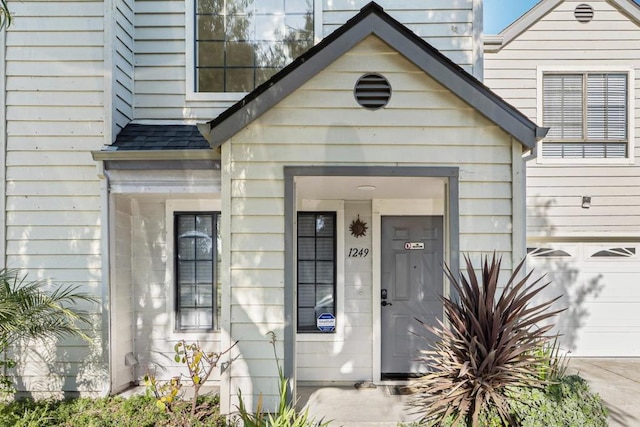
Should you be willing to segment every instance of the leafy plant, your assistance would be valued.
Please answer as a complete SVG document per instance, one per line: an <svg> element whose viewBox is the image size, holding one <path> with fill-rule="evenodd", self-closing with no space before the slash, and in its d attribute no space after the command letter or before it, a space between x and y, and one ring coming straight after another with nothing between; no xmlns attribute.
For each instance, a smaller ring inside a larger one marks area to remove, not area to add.
<svg viewBox="0 0 640 427"><path fill-rule="evenodd" d="M190 416L198 420L206 416L208 412L199 406L200 390L209 378L218 364L220 358L235 346L236 342L223 352L204 352L199 343L187 344L184 339L174 345L174 360L178 363L182 363L187 367L193 391L191 402ZM147 388L147 393L153 396L159 409L170 412L175 412L175 405L181 405L182 387L181 377L175 377L168 381L158 381L152 373L147 373L143 379Z"/></svg>
<svg viewBox="0 0 640 427"><path fill-rule="evenodd" d="M5 0L0 0L0 31L10 26L12 22L12 15L11 15L7 5L7 1Z"/></svg>
<svg viewBox="0 0 640 427"><path fill-rule="evenodd" d="M51 292L45 291L46 282L41 280L35 281L26 281L26 276L21 276L19 270L11 269L1 269L0 274L0 350L4 356L3 360L0 364L3 368L3 373L0 379L0 387L6 394L12 392L11 382L7 375L7 369L15 366L15 361L6 358L6 353L10 346L25 338L41 339L77 336L87 340L89 339L79 326L80 324L91 325L90 315L85 311L73 307L81 301L94 303L96 299L85 293L79 292L77 286L61 286Z"/></svg>
<svg viewBox="0 0 640 427"><path fill-rule="evenodd" d="M279 379L279 402L275 413L265 412L263 408L263 402L262 395L259 396L256 411L253 413L246 407L240 389L238 392L239 404L237 408L239 417L244 427L303 427L310 426L323 427L329 425L330 421L324 422L323 420L317 421L308 415L308 408L303 412L298 412L295 407L294 403L290 401L288 394L289 379L286 378L280 365L275 345L276 341L276 336L273 331L269 331L270 343L272 345L277 366Z"/></svg>
<svg viewBox="0 0 640 427"><path fill-rule="evenodd" d="M494 408L502 421L509 426L515 422L509 404L508 387L542 387L545 383L538 375L539 371L549 364L549 355L533 351L552 339L546 333L554 326L549 322L544 326L537 326L556 315L559 311L549 312L548 308L556 299L536 304L532 302L548 284L540 284L540 278L529 284L531 273L519 279L524 260L515 269L502 290L498 289L501 260L494 255L489 263L489 257L484 257L479 278L470 259L465 256L467 278L461 272L459 281L447 266L444 271L459 297L442 297L447 324L439 321L439 326L432 326L422 323L426 329L437 336L439 340L432 351L425 351L420 357L423 363L431 368L431 372L415 381L412 387L416 391L412 404L423 416L422 421L432 425L439 425L451 415L455 424L461 421L474 427L480 425L480 414L484 409Z"/></svg>

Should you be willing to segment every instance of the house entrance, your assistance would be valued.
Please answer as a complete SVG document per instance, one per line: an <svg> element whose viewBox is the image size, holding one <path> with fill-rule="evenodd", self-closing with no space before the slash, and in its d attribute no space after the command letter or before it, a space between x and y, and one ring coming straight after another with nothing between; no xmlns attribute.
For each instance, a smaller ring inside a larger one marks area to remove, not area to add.
<svg viewBox="0 0 640 427"><path fill-rule="evenodd" d="M382 216L381 254L381 371L383 379L404 378L418 374L425 370L417 360L420 350L427 348L428 344L423 337L430 336L416 319L431 325L442 318L443 306L439 298L443 291L443 216Z"/></svg>

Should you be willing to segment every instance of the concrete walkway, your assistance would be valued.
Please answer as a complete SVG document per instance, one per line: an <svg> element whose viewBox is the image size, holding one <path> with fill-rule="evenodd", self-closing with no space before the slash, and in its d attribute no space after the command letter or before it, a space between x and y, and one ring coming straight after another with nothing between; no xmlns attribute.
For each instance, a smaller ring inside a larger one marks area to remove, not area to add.
<svg viewBox="0 0 640 427"><path fill-rule="evenodd" d="M380 385L376 388L332 387L298 387L298 406L308 408L310 414L317 419L332 420L331 426L360 427L394 427L401 422L408 423L418 418L418 415L410 415L408 404L410 396L396 394L393 386ZM610 427L629 427L640 426L640 359L631 358L617 359L574 359L569 360L569 374L577 373L588 381L592 390L600 395L610 410Z"/></svg>
<svg viewBox="0 0 640 427"><path fill-rule="evenodd" d="M587 380L592 390L600 395L610 411L610 427L627 427L640 426L640 358L574 358L569 361L569 373L576 373Z"/></svg>

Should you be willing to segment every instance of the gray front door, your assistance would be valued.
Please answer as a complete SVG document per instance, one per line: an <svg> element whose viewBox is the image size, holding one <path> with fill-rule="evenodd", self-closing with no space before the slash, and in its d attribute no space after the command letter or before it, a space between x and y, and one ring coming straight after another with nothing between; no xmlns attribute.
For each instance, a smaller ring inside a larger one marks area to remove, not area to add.
<svg viewBox="0 0 640 427"><path fill-rule="evenodd" d="M442 319L443 305L439 298L443 291L443 272L442 268L443 254L443 218L439 216L382 216L381 267L381 293L380 297L381 309L381 370L383 377L405 376L425 371L416 360L420 349L427 349L427 344L423 337L427 336L426 331L415 319L419 319L427 324L436 324L436 318Z"/></svg>

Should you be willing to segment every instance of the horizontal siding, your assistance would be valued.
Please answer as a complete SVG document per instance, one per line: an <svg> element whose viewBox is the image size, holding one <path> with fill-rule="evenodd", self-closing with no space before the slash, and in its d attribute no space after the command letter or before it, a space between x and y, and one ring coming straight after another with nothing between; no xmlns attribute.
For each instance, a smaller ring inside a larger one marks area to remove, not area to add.
<svg viewBox="0 0 640 427"><path fill-rule="evenodd" d="M95 164L89 152L102 147L106 115L104 109L104 3L100 1L32 1L26 0L10 5L16 21L6 33L6 196L7 266L28 273L28 279L42 279L79 286L82 291L101 297L101 210L100 187ZM98 339L95 344L59 342L57 351L52 350L48 361L51 371L43 365L22 371L24 387L33 391L79 390L90 395L101 392L109 379L98 373L91 381L83 382L75 377L83 372L108 372L100 344L102 333L100 306L94 305L87 308L96 311L93 327L87 334Z"/></svg>
<svg viewBox="0 0 640 427"><path fill-rule="evenodd" d="M187 100L185 83L187 69L185 50L185 34L192 29L185 29L185 14L193 12L185 9L186 2L175 0L150 0L135 3L135 101L135 119L200 120L211 120L242 97L228 94L222 98L205 101ZM465 69L470 72L474 61L473 0L462 0L453 2L444 0L430 1L428 5L416 0L383 0L378 3L391 15ZM369 1L324 1L322 6L323 36L328 35L356 14Z"/></svg>
<svg viewBox="0 0 640 427"><path fill-rule="evenodd" d="M248 344L264 341L264 333L270 330L281 330L284 319L269 317L259 295L273 293L269 301L278 300L280 293L274 290L273 280L278 280L281 290L284 273L283 235L284 165L383 166L460 166L461 250L475 257L496 251L507 256L511 250L511 141L506 134L449 93L442 87L375 38L370 38L339 59L236 135L223 148L223 157L231 158L231 166L226 171L230 180L231 241L247 242L256 235L257 245L272 264L266 264L256 256L261 253L249 251L240 244L231 244L232 286L250 286L255 295L232 291L232 303L231 312L251 313L254 323L237 325L232 322L232 338ZM307 339L298 336L297 379L312 381L351 381L371 377L373 358L371 353L372 321L371 267L363 269L347 262L345 266L345 302L343 323L344 338ZM364 110L353 101L353 84L362 72L374 69L388 77L395 96L386 108L373 112ZM232 372L231 384L249 382L249 373ZM262 363L243 353L245 363L253 373ZM324 348L332 348L324 360L315 355L326 339ZM368 245L367 240L352 241L347 230L345 244ZM345 201L346 218L357 216ZM359 216L366 222L371 220L363 209ZM269 275L270 280L261 280L262 273Z"/></svg>
<svg viewBox="0 0 640 427"><path fill-rule="evenodd" d="M134 106L136 119L159 119L176 120L187 119L210 120L232 105L234 101L186 101L185 16L185 2L174 0L136 2L135 13L135 53L134 57L135 69L135 97Z"/></svg>
<svg viewBox="0 0 640 427"><path fill-rule="evenodd" d="M581 72L590 68L597 70L602 66L631 68L635 69L635 97L630 114L635 130L635 160L633 165L609 164L603 163L590 165L566 164L540 164L535 159L528 163L527 199L528 213L528 232L530 236L608 235L621 237L640 232L639 198L640 165L640 27L603 0L597 0L589 3L595 9L594 19L587 24L578 23L573 16L573 11L580 1L565 1L498 52L485 52L485 83L505 99L533 120L537 121L537 68L557 66L567 70L577 66ZM592 207L586 210L581 207L582 196L592 196Z"/></svg>
<svg viewBox="0 0 640 427"><path fill-rule="evenodd" d="M185 373L185 368L174 361L174 345L183 338L190 342L198 341L205 351L219 351L219 343L213 333L174 333L172 314L174 307L169 286L175 286L167 277L167 262L173 263L172 249L167 248L167 235L169 228L166 222L166 202L164 198L135 199L131 203L131 228L124 226L119 231L119 239L123 242L128 242L131 246L129 255L124 249L122 256L128 256L135 267L128 270L126 262L124 272L130 271L130 282L133 299L131 310L132 315L122 320L132 322L135 318L135 338L135 353L139 362L136 372L139 381L148 371L155 372L159 379L167 379ZM218 382L218 374L216 370L211 381ZM126 305L118 310L126 310Z"/></svg>
<svg viewBox="0 0 640 427"><path fill-rule="evenodd" d="M445 55L470 72L473 64L473 2L469 0L453 1L440 0L425 2L421 2L414 0L379 0L377 3L384 8L386 12L438 49ZM324 0L323 5L323 37L328 35L358 12L361 8L367 4L368 0Z"/></svg>

